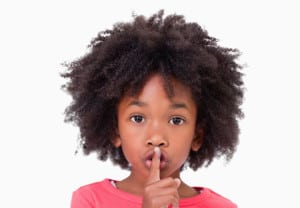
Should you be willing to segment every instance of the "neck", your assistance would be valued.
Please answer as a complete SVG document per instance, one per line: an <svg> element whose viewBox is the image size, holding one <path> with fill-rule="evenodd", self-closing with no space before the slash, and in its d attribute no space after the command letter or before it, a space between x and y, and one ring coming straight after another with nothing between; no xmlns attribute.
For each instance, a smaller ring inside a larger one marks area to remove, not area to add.
<svg viewBox="0 0 300 208"><path fill-rule="evenodd" d="M128 193L140 196L142 196L144 190L145 184L146 183L144 178L138 177L133 176L135 175L130 174L128 177L122 180L117 182L116 184L117 188Z"/></svg>
<svg viewBox="0 0 300 208"><path fill-rule="evenodd" d="M117 188L125 192L135 195L142 196L144 191L145 185L146 187L146 182L145 177L141 176L136 176L135 174L131 173L128 177L116 183ZM181 180L180 188L179 186L178 191L180 198L186 198L194 196L198 194L198 192L193 188L189 186L182 181ZM179 178L179 176L175 177L172 178Z"/></svg>

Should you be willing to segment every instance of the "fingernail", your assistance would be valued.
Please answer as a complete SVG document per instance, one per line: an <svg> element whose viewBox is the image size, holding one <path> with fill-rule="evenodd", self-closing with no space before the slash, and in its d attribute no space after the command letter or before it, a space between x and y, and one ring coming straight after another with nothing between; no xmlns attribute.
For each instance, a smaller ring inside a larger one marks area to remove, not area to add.
<svg viewBox="0 0 300 208"><path fill-rule="evenodd" d="M161 152L159 147L155 147L154 150L154 151L158 157L159 158L160 158Z"/></svg>

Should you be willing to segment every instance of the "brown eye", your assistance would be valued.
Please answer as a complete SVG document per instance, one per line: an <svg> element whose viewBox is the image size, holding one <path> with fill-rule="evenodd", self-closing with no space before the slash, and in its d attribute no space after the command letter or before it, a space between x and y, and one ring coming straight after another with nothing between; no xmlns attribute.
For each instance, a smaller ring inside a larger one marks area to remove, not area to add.
<svg viewBox="0 0 300 208"><path fill-rule="evenodd" d="M185 120L183 118L177 117L172 117L169 122L170 123L173 125L182 125L183 124Z"/></svg>
<svg viewBox="0 0 300 208"><path fill-rule="evenodd" d="M133 115L135 116L131 116L130 119L132 121L135 123L140 123L144 122L144 117L140 115Z"/></svg>

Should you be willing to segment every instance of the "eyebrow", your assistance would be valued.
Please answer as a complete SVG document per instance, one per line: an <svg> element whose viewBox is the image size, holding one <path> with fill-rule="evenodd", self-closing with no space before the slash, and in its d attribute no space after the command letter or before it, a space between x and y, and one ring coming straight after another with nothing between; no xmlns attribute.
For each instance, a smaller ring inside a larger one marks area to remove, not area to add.
<svg viewBox="0 0 300 208"><path fill-rule="evenodd" d="M188 109L189 108L185 105L187 104L181 103L175 103L171 105L171 108L175 109L182 108Z"/></svg>
<svg viewBox="0 0 300 208"><path fill-rule="evenodd" d="M138 100L134 100L132 101L127 105L130 106L137 106L141 107L146 106L148 105L144 102ZM177 109L181 108L188 109L187 105L183 103L173 103L170 107L173 109Z"/></svg>
<svg viewBox="0 0 300 208"><path fill-rule="evenodd" d="M137 100L135 100L131 101L128 105L129 106L135 106L133 105L141 107L143 106L146 106L147 104L141 101Z"/></svg>

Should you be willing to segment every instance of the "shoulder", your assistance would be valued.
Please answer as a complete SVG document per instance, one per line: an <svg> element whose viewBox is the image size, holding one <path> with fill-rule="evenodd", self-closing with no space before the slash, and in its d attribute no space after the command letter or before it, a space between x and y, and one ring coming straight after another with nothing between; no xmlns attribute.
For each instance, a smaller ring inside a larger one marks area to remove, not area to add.
<svg viewBox="0 0 300 208"><path fill-rule="evenodd" d="M108 179L104 179L104 180L96 182L91 183L81 186L74 191L73 193L77 193L86 194L90 193L90 194L94 193L95 194L99 192L100 191L105 191L108 187L109 189L110 184L110 180Z"/></svg>
<svg viewBox="0 0 300 208"><path fill-rule="evenodd" d="M121 191L119 189L115 188L113 184L111 179L105 179L105 180L98 182L91 183L80 187L73 192L72 200L72 204L71 208L92 208L115 207L128 207L132 208L137 207L141 207L141 203L142 201L140 197Z"/></svg>
<svg viewBox="0 0 300 208"><path fill-rule="evenodd" d="M199 194L193 197L189 198L184 198L180 200L180 207L192 207L211 208L237 208L237 205L227 198L206 187L194 187L196 190L200 192Z"/></svg>
<svg viewBox="0 0 300 208"><path fill-rule="evenodd" d="M95 207L94 205L98 203L98 201L102 201L100 200L110 194L108 192L107 188L108 190L109 183L110 183L108 179L105 179L105 180L88 184L82 186L73 191L72 198L72 208L87 207Z"/></svg>
<svg viewBox="0 0 300 208"><path fill-rule="evenodd" d="M233 208L237 208L237 205L229 199L214 191L210 189L205 187L206 188L202 188L202 192L200 195L201 197L201 194L203 198L202 202L209 207L216 207Z"/></svg>

